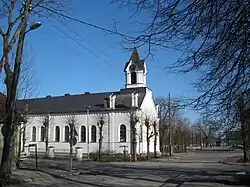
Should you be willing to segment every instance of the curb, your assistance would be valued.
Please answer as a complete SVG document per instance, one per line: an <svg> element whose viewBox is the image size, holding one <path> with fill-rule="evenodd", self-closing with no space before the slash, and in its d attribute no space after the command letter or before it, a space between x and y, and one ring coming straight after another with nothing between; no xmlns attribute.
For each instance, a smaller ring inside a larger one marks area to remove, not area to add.
<svg viewBox="0 0 250 187"><path fill-rule="evenodd" d="M239 163L235 162L237 163L232 162L228 162L227 158L220 160L217 162L223 164L228 165L232 165L245 166L250 166L250 163L249 162L245 163Z"/></svg>

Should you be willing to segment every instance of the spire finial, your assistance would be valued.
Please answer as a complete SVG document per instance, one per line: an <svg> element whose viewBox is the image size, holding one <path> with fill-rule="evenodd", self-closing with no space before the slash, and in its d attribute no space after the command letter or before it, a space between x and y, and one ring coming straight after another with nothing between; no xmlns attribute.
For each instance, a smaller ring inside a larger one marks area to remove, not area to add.
<svg viewBox="0 0 250 187"><path fill-rule="evenodd" d="M136 46L135 48L134 46L132 54L133 53L138 53L137 50Z"/></svg>
<svg viewBox="0 0 250 187"><path fill-rule="evenodd" d="M135 62L136 62L140 61L140 59L139 55L137 51L137 49L135 46L132 51L132 53L130 59L131 60Z"/></svg>

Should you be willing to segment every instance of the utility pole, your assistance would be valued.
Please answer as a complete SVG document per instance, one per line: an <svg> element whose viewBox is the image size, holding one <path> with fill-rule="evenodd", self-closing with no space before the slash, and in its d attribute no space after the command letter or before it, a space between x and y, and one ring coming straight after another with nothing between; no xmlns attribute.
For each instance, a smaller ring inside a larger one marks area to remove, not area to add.
<svg viewBox="0 0 250 187"><path fill-rule="evenodd" d="M172 154L172 148L171 145L172 147L171 140L171 111L170 96L170 92L169 95L168 101L169 115L169 156L173 155Z"/></svg>

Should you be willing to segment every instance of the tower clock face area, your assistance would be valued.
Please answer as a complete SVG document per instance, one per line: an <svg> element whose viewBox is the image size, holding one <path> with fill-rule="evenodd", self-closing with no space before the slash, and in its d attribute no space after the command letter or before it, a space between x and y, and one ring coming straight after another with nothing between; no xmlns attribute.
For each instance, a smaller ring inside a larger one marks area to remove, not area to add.
<svg viewBox="0 0 250 187"><path fill-rule="evenodd" d="M131 71L135 71L135 65L133 63L131 66L130 64L129 70Z"/></svg>

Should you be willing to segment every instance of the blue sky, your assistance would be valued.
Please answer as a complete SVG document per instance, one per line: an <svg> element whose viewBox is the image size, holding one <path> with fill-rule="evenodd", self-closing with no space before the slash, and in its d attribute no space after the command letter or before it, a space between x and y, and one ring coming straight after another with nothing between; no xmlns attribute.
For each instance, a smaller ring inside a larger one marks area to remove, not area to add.
<svg viewBox="0 0 250 187"><path fill-rule="evenodd" d="M32 49L36 60L36 79L40 82L38 96L43 97L47 95L62 95L66 93L75 94L80 94L86 92L99 92L117 90L124 88L125 80L123 69L126 61L128 61L130 56L130 51L123 50L120 45L121 37L103 33L103 32L75 22L66 22L66 27L56 21L46 21L42 20L43 24L41 28L30 33L27 42ZM164 49L155 51L153 59L147 59L148 73L147 82L148 80L148 87L152 89L154 96L167 96L169 91L173 97L188 96L197 94L190 84L196 77L189 75L182 76L165 72L161 67L172 63L181 55L174 51ZM98 1L94 0L90 1L74 0L72 3L72 10L71 15L81 20L107 28L112 28L114 18L117 22L118 27L121 32L135 31L141 28L136 22L147 20L147 15L143 15L132 19L127 18L133 13L127 9L118 9L116 5L109 4L109 1ZM80 44L76 44L62 33L52 26L55 25L72 37L76 39ZM197 118L196 114L189 110L185 110L184 115L188 117L193 121ZM141 58L145 57L144 48L138 49ZM78 33L81 38L76 35L72 32ZM36 20L29 20L31 22Z"/></svg>

